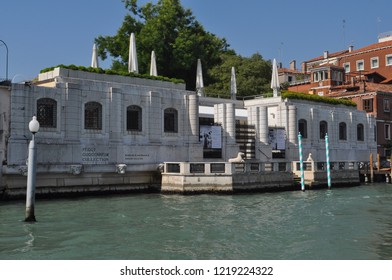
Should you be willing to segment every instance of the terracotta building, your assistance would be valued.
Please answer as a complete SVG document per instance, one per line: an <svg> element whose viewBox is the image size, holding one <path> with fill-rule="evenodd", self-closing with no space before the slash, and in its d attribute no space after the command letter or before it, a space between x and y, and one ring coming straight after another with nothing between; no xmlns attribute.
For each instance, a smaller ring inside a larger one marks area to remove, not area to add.
<svg viewBox="0 0 392 280"><path fill-rule="evenodd" d="M305 83L294 85L289 87L289 91L302 92L324 96L328 96L336 98L347 98L357 103L357 108L365 111L376 118L376 126L375 128L378 147L378 153L382 156L391 157L392 139L391 135L392 117L391 107L392 97L392 31L379 36L378 42L361 48L356 50L351 46L346 50L330 53L326 51L320 56L309 60L302 63L302 71L310 75L310 81Z"/></svg>

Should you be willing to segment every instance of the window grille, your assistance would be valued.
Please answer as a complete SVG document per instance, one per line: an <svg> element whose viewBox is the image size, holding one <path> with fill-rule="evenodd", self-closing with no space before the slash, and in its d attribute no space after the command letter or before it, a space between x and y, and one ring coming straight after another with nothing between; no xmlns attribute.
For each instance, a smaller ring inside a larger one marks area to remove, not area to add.
<svg viewBox="0 0 392 280"><path fill-rule="evenodd" d="M127 107L127 130L130 131L142 131L142 109L138 106L133 105Z"/></svg>
<svg viewBox="0 0 392 280"><path fill-rule="evenodd" d="M172 108L167 108L169 109L165 109L164 114L164 132L174 132L174 133L178 132L178 115L177 110L176 110Z"/></svg>
<svg viewBox="0 0 392 280"><path fill-rule="evenodd" d="M364 125L362 124L358 124L357 127L357 140L360 141L364 141Z"/></svg>
<svg viewBox="0 0 392 280"><path fill-rule="evenodd" d="M320 124L320 139L324 139L326 135L328 132L328 123L325 121L321 121Z"/></svg>
<svg viewBox="0 0 392 280"><path fill-rule="evenodd" d="M50 98L42 98L38 100L37 101L37 119L40 125L40 127L55 128L57 127L57 102L54 100Z"/></svg>
<svg viewBox="0 0 392 280"><path fill-rule="evenodd" d="M342 122L340 123L339 124L339 140L347 140L347 128L346 123Z"/></svg>
<svg viewBox="0 0 392 280"><path fill-rule="evenodd" d="M96 102L89 102L85 104L85 129L100 130L102 129L102 106L100 103Z"/></svg>
<svg viewBox="0 0 392 280"><path fill-rule="evenodd" d="M298 122L298 128L300 135L301 133L302 138L307 138L307 121L303 119L300 119Z"/></svg>

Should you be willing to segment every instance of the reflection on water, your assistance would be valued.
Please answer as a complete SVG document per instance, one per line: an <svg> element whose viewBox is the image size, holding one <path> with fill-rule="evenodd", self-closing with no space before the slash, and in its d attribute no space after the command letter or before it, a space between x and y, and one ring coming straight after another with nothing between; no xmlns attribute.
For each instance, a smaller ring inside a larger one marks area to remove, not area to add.
<svg viewBox="0 0 392 280"><path fill-rule="evenodd" d="M0 259L392 259L392 222L389 217L392 212L392 185L375 184L358 187L315 191L228 195L198 195L192 196L149 194L73 199L69 200L37 200L36 205L37 223L27 224L23 222L24 206L21 202L0 202Z"/></svg>
<svg viewBox="0 0 392 280"><path fill-rule="evenodd" d="M34 240L35 240L31 225L30 224L26 224L25 226L24 224L24 229L27 234L27 241L23 243L26 245L19 249L16 249L16 251L25 252L30 251L34 246Z"/></svg>

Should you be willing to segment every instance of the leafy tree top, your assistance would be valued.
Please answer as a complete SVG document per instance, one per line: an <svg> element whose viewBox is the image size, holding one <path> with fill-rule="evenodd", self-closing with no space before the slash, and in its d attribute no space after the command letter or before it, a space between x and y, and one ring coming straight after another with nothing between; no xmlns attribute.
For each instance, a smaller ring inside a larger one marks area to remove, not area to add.
<svg viewBox="0 0 392 280"><path fill-rule="evenodd" d="M98 54L102 60L107 59L109 54L113 58L111 70L126 71L127 67L129 51L129 38L131 33L135 33L139 66L139 73L146 73L149 71L151 51L155 50L158 74L163 76L179 78L185 80L188 89L195 89L196 67L197 59L201 59L203 64L203 68L207 69L220 63L220 54L226 50L227 46L226 40L219 38L213 34L205 31L202 25L195 19L190 9L184 9L181 5L179 0L158 0L156 4L149 2L143 6L139 6L136 0L122 0L130 13L126 15L123 22L116 35L112 36L100 36L95 39L98 50ZM208 75L204 75L207 83L209 79Z"/></svg>

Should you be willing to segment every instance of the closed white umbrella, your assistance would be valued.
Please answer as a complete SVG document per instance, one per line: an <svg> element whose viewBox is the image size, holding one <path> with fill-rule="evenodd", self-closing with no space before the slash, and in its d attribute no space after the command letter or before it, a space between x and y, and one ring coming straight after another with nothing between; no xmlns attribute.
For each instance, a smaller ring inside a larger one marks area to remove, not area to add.
<svg viewBox="0 0 392 280"><path fill-rule="evenodd" d="M204 96L203 90L204 86L203 80L202 69L201 61L199 58L197 61L196 84L196 89L197 95L202 96Z"/></svg>
<svg viewBox="0 0 392 280"><path fill-rule="evenodd" d="M152 51L151 56L150 72L150 76L157 76L157 72L156 59L155 53L156 52Z"/></svg>
<svg viewBox="0 0 392 280"><path fill-rule="evenodd" d="M91 67L96 68L98 68L99 67L98 58L96 44L94 43L93 47L92 56Z"/></svg>
<svg viewBox="0 0 392 280"><path fill-rule="evenodd" d="M273 89L273 96L276 97L279 95L280 83L279 84L278 70L276 61L274 58L273 62L272 71L271 85L271 89Z"/></svg>
<svg viewBox="0 0 392 280"><path fill-rule="evenodd" d="M236 80L235 69L233 66L231 69L231 89L230 87L231 98L232 100L236 100L237 88Z"/></svg>
<svg viewBox="0 0 392 280"><path fill-rule="evenodd" d="M138 65L136 47L136 41L134 33L131 33L130 38L129 57L128 67L128 71L134 73L138 73Z"/></svg>

